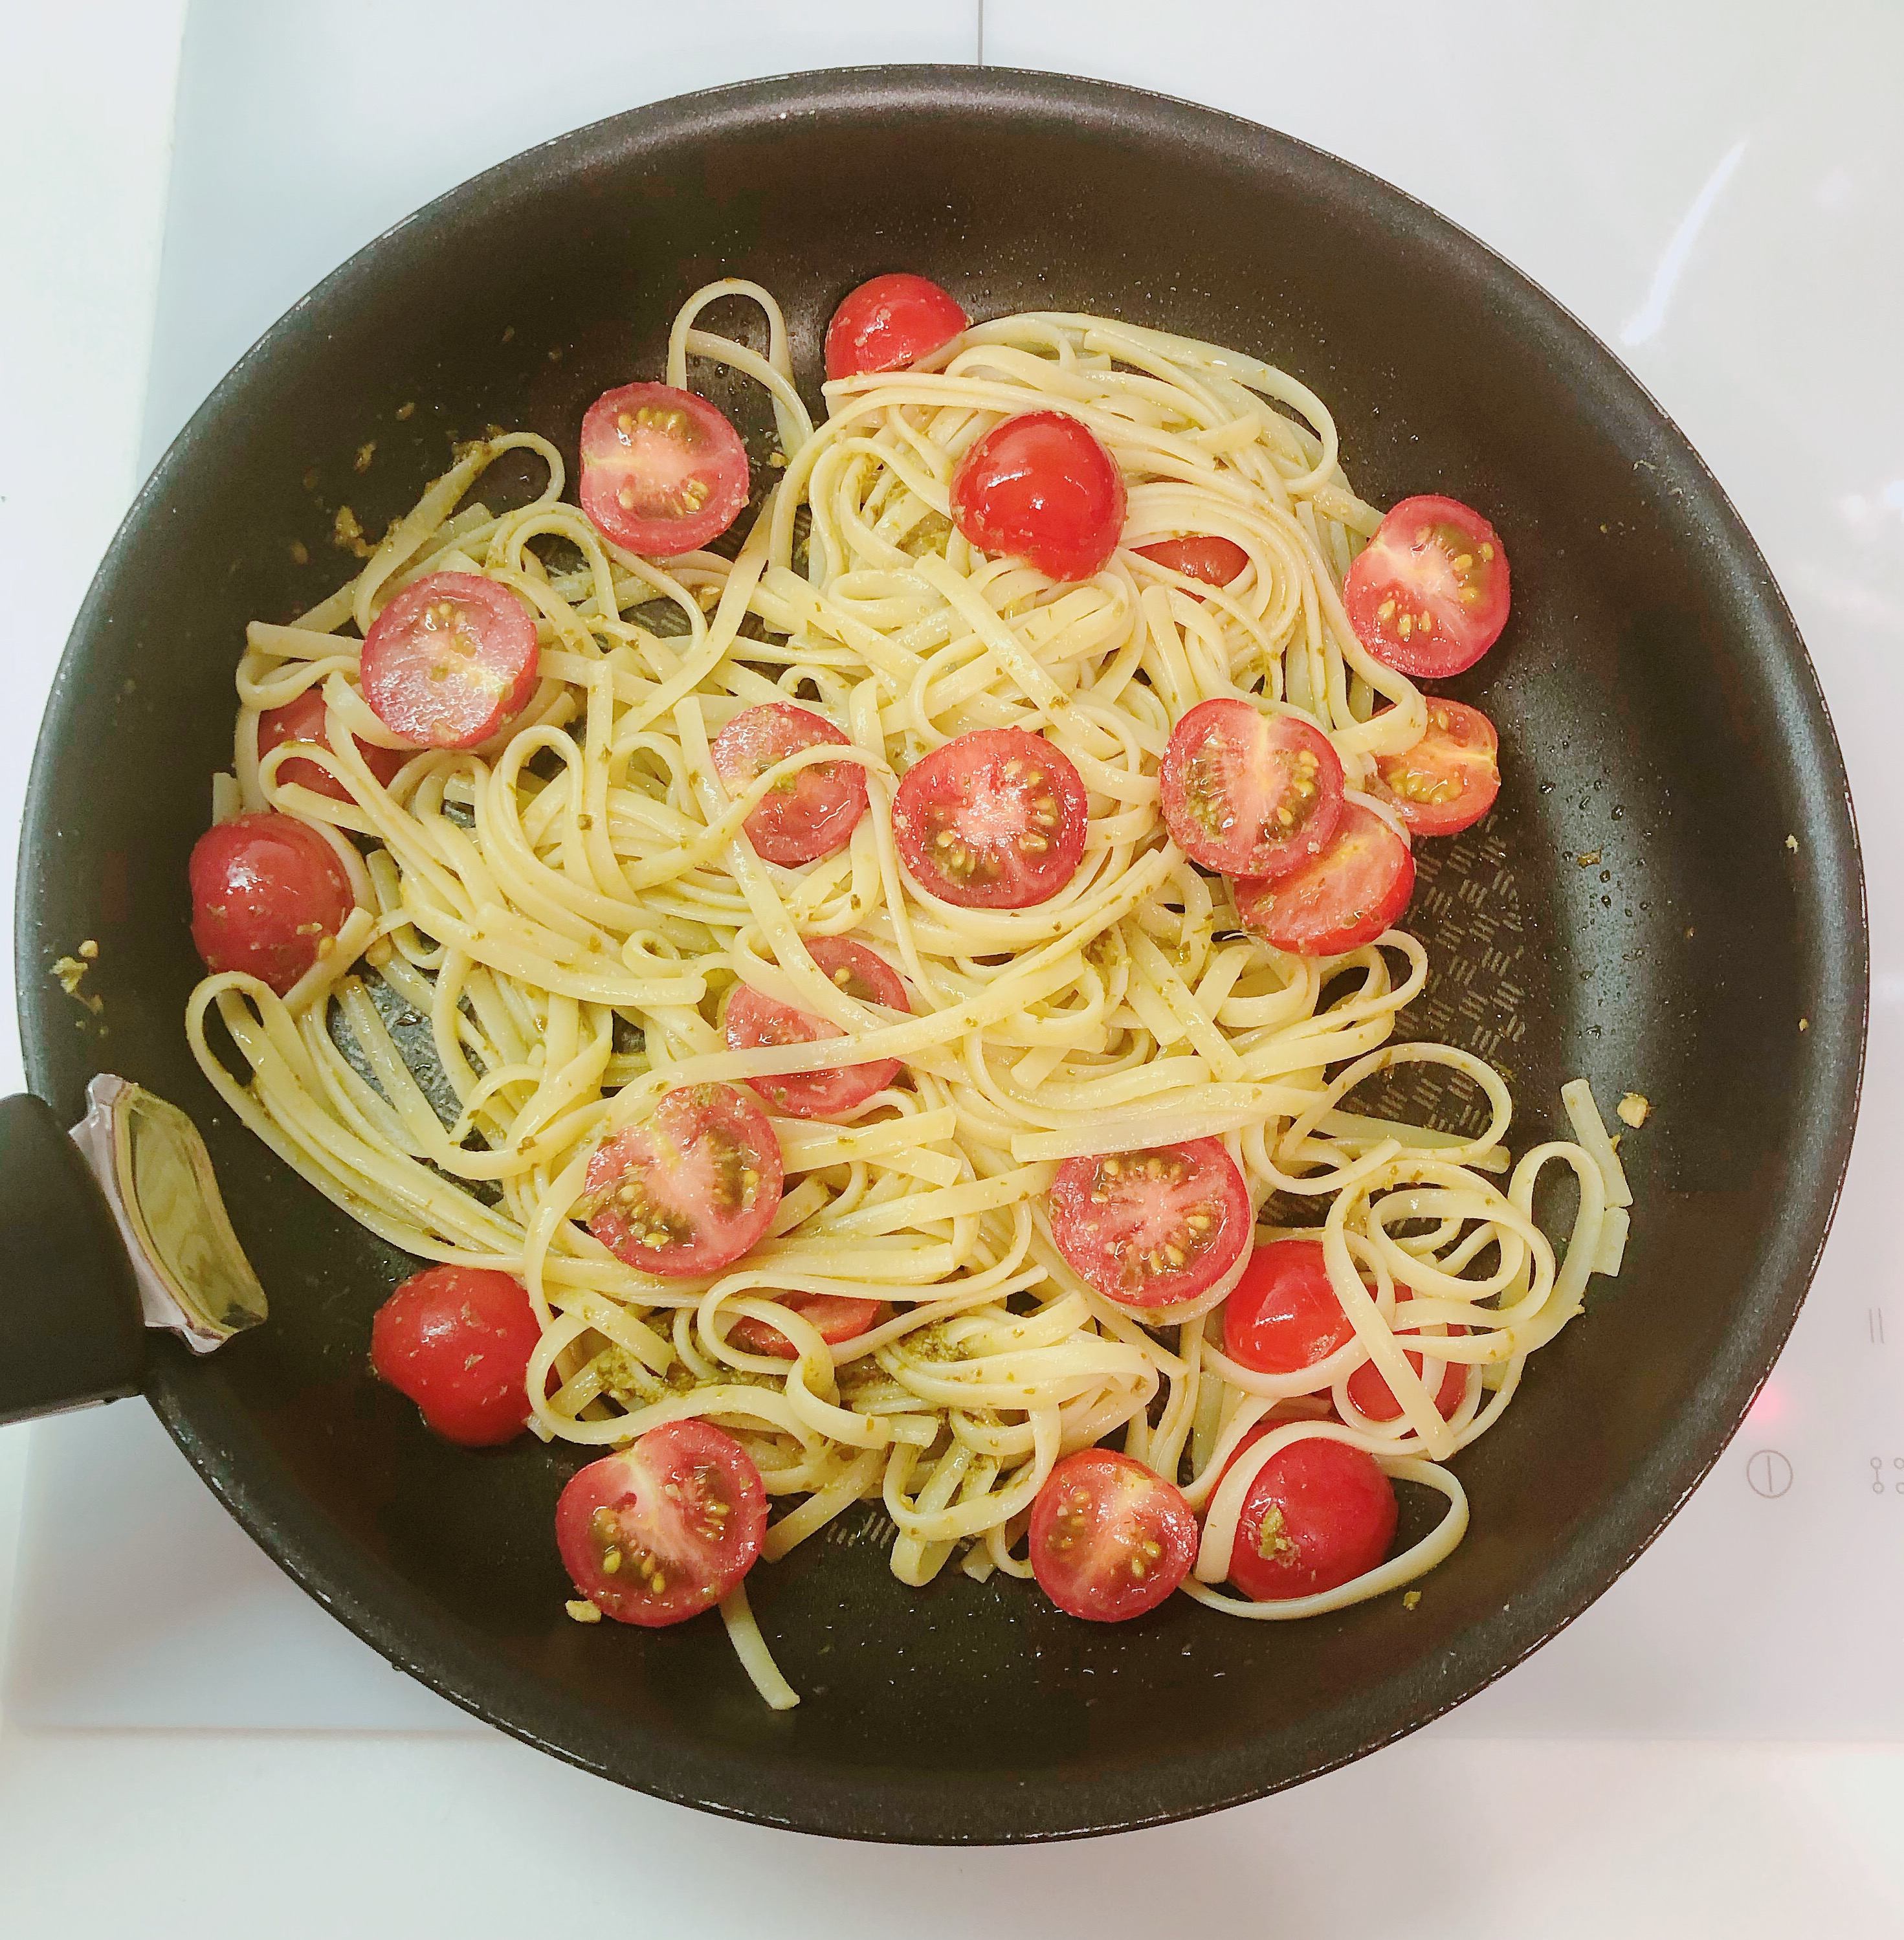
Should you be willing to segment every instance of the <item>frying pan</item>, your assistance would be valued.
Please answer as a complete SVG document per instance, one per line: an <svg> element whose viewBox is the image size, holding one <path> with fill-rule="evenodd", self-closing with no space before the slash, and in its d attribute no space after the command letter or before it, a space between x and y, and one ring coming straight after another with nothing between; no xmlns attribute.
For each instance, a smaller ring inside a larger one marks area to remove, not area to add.
<svg viewBox="0 0 1904 1940"><path fill-rule="evenodd" d="M1572 318L1482 246L1389 186L1263 128L1135 91L998 70L885 69L800 76L688 97L593 126L515 158L445 197L363 250L275 325L196 415L138 499L99 572L59 668L33 773L19 867L18 981L32 1098L1 1107L0 1417L142 1390L214 1492L297 1582L393 1661L480 1717L592 1771L667 1798L781 1826L893 1841L999 1842L1131 1828L1244 1801L1342 1764L1417 1727L1496 1678L1586 1608L1660 1530L1731 1437L1790 1329L1826 1234L1854 1128L1867 1000L1862 880L1843 766L1804 647L1765 563L1716 481L1634 380ZM608 385L660 372L667 322L684 294L717 273L752 276L780 294L813 404L824 320L848 287L893 266L931 273L979 316L1033 307L1101 310L1260 352L1305 378L1338 413L1350 475L1373 501L1443 491L1485 508L1509 537L1518 605L1503 645L1450 691L1484 704L1502 729L1506 785L1492 818L1455 843L1427 846L1414 915L1436 972L1409 1025L1490 1055L1509 1072L1526 1142L1558 1129L1558 1085L1583 1072L1604 1101L1640 1090L1655 1113L1624 1145L1636 1197L1626 1270L1534 1364L1503 1426L1461 1457L1473 1532L1410 1612L1394 1597L1297 1624L1227 1622L1180 1600L1126 1626L1077 1624L1016 1584L898 1585L868 1513L755 1577L755 1606L803 1704L779 1716L760 1705L711 1620L656 1634L570 1622L549 1514L575 1454L532 1442L475 1456L436 1441L364 1367L370 1316L410 1263L352 1225L228 1119L187 1055L180 1019L198 968L187 937L184 863L230 747L232 671L249 618L289 618L346 575L327 540L341 502L376 530L487 423L538 429L572 453L583 407ZM101 1069L147 1084L195 1116L273 1307L270 1321L204 1359L142 1330L97 1194L60 1134ZM63 993L49 966L84 938L98 940L96 1020Z"/></svg>

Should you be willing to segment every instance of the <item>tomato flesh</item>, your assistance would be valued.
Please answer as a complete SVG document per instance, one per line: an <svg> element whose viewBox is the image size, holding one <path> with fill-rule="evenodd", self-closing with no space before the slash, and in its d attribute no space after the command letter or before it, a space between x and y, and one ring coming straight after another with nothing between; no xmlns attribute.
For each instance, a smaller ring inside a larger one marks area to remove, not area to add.
<svg viewBox="0 0 1904 1940"><path fill-rule="evenodd" d="M1383 1561L1395 1532L1399 1511L1392 1484L1371 1455L1339 1441L1312 1437L1292 1443L1269 1459L1250 1486L1238 1521L1228 1581L1254 1601L1281 1600L1325 1592L1366 1573ZM1267 1431L1260 1425L1242 1438L1238 1456Z"/></svg>
<svg viewBox="0 0 1904 1940"><path fill-rule="evenodd" d="M1228 874L1269 879L1286 875L1326 849L1343 817L1344 773L1333 746L1316 728L1290 715L1269 715L1244 700L1225 697L1205 701L1190 709L1174 725L1159 770L1161 812L1173 839L1193 860Z"/></svg>
<svg viewBox="0 0 1904 1940"><path fill-rule="evenodd" d="M1098 1292L1123 1304L1139 1307L1166 1307L1196 1298L1229 1272L1251 1240L1254 1212L1242 1175L1219 1139L1205 1138L1149 1150L1067 1159L1059 1166L1049 1194L1053 1243L1072 1270Z"/></svg>
<svg viewBox="0 0 1904 1940"><path fill-rule="evenodd" d="M1321 1242L1286 1238L1257 1247L1235 1287L1227 1297L1224 1312L1224 1352L1229 1359L1257 1372L1281 1375L1296 1373L1318 1364L1354 1338L1355 1329L1333 1289Z"/></svg>
<svg viewBox="0 0 1904 1940"><path fill-rule="evenodd" d="M1129 1456L1094 1447L1067 1457L1056 1464L1035 1497L1028 1529L1028 1556L1037 1581L1053 1601L1070 1615L1099 1623L1127 1621L1156 1607L1183 1582L1195 1560L1199 1535L1195 1516L1180 1490Z"/></svg>
<svg viewBox="0 0 1904 1940"><path fill-rule="evenodd" d="M1357 802L1345 802L1343 819L1330 846L1292 872L1275 880L1238 880L1232 883L1232 898L1241 923L1276 947L1298 955L1336 956L1372 942L1400 920L1412 896L1416 871L1409 847L1381 817Z"/></svg>
<svg viewBox="0 0 1904 1940"><path fill-rule="evenodd" d="M589 1163L580 1205L590 1231L627 1265L665 1277L713 1274L742 1256L764 1236L781 1199L784 1168L778 1142L759 1104L732 1086L705 1083L675 1087L663 1094L650 1117L600 1146Z"/></svg>
<svg viewBox="0 0 1904 1940"><path fill-rule="evenodd" d="M718 409L696 393L643 381L610 389L591 405L583 419L580 435L580 502L588 517L608 539L626 550L649 557L668 557L704 548L729 528L748 502L751 477L745 447L736 429Z"/></svg>
<svg viewBox="0 0 1904 1940"><path fill-rule="evenodd" d="M825 368L829 381L861 374L888 371L911 365L943 347L967 327L969 319L955 297L936 282L917 275L897 272L874 277L853 290L835 311L825 339Z"/></svg>
<svg viewBox="0 0 1904 1940"><path fill-rule="evenodd" d="M705 1421L690 1418L650 1429L626 1450L592 1463L572 1475L557 1502L554 1528L561 1558L577 1590L611 1618L626 1624L658 1628L681 1621L717 1604L747 1573L760 1554L766 1523L766 1496L756 1465L735 1438Z"/></svg>
<svg viewBox="0 0 1904 1940"><path fill-rule="evenodd" d="M392 734L416 747L471 748L491 737L526 706L537 684L538 654L535 621L524 602L509 589L480 575L444 572L418 580L393 597L373 621L361 649L361 679L364 700Z"/></svg>
<svg viewBox="0 0 1904 1940"><path fill-rule="evenodd" d="M1480 709L1436 696L1427 701L1427 725L1422 737L1403 752L1378 757L1376 792L1394 806L1412 833L1438 837L1457 833L1479 821L1492 806L1499 791L1498 736L1492 722Z"/></svg>
<svg viewBox="0 0 1904 1940"><path fill-rule="evenodd" d="M1352 562L1344 584L1344 603L1357 637L1372 657L1404 673L1421 678L1449 677L1475 664L1499 637L1508 618L1511 598L1506 552L1493 526L1476 511L1456 500L1430 494L1405 499L1390 511L1370 541Z"/></svg>
<svg viewBox="0 0 1904 1940"><path fill-rule="evenodd" d="M928 892L961 907L1001 909L1022 907L1046 901L1071 880L1082 857L1087 832L1088 801L1082 780L1069 759L1043 737L1018 729L967 733L933 751L910 767L900 782L891 810L893 832L909 874Z"/></svg>
<svg viewBox="0 0 1904 1940"><path fill-rule="evenodd" d="M773 1109L797 1118L829 1118L852 1111L890 1084L900 1069L898 1060L888 1058L809 1072L772 1075L746 1081ZM740 984L730 993L724 1020L724 1034L730 1048L736 1050L817 1042L845 1036L836 1025ZM806 948L814 962L847 994L900 1011L911 1009L905 986L895 972L870 950L849 938L824 937L806 940Z"/></svg>
<svg viewBox="0 0 1904 1940"><path fill-rule="evenodd" d="M1126 487L1116 460L1088 427L1075 418L1054 411L1038 411L1007 419L978 441L962 458L954 471L950 493L953 520L968 542L985 553L1019 559L1061 582L1088 579L1109 562L1124 527Z"/></svg>
<svg viewBox="0 0 1904 1940"><path fill-rule="evenodd" d="M864 771L857 762L816 763L775 782L742 825L752 846L763 859L784 866L797 866L824 858L845 846L869 801ZM848 736L824 718L791 703L769 703L749 708L733 718L716 737L710 750L717 773L730 795L737 795L773 765L805 748L820 744L851 746Z"/></svg>
<svg viewBox="0 0 1904 1940"><path fill-rule="evenodd" d="M427 1426L454 1443L472 1447L500 1445L522 1432L530 1411L526 1387L529 1359L540 1339L541 1328L522 1283L500 1271L444 1264L426 1269L398 1286L375 1314L371 1330L371 1365L376 1376L416 1404Z"/></svg>
<svg viewBox="0 0 1904 1940"><path fill-rule="evenodd" d="M255 977L282 996L331 947L355 904L344 866L324 838L314 828L285 813L265 813L237 818L208 828L194 845L188 865L193 943L209 972L241 972Z"/></svg>
<svg viewBox="0 0 1904 1940"><path fill-rule="evenodd" d="M311 687L283 706L260 712L257 728L257 751L260 761L285 742L312 743L327 747L327 710L321 685ZM335 801L348 801L352 798L345 783L316 761L294 755L283 759L275 770L278 785L297 785ZM355 749L379 784L387 789L408 758L404 751L377 746L353 736Z"/></svg>
<svg viewBox="0 0 1904 1940"><path fill-rule="evenodd" d="M871 1330L885 1319L888 1312L887 1304L881 1300L800 1292L775 1293L775 1303L785 1307L812 1324L829 1347L841 1345ZM728 1336L734 1344L751 1352L791 1360L797 1357L797 1349L787 1335L769 1322L748 1315L735 1321Z"/></svg>
<svg viewBox="0 0 1904 1940"><path fill-rule="evenodd" d="M1355 1370L1345 1385L1348 1399L1357 1411L1369 1420L1384 1423L1399 1418L1403 1411L1385 1375L1370 1361ZM1435 1399L1436 1407L1444 1420L1451 1420L1463 1403L1467 1388L1466 1364L1447 1362ZM1423 1372L1424 1354L1410 1351L1406 1359L1418 1377ZM1467 1335L1468 1328L1458 1325L1449 1328L1452 1335ZM1397 1339L1421 1338L1418 1334L1397 1334Z"/></svg>
<svg viewBox="0 0 1904 1940"><path fill-rule="evenodd" d="M1214 535L1195 535L1164 541L1136 548L1140 554L1189 578L1214 587L1226 587L1241 575L1251 563L1248 551L1232 541Z"/></svg>

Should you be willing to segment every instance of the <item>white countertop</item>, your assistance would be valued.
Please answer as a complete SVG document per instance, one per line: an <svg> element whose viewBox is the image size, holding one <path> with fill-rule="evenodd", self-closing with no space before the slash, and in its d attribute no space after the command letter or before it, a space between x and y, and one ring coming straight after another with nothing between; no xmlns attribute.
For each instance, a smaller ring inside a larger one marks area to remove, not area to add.
<svg viewBox="0 0 1904 1940"><path fill-rule="evenodd" d="M1799 1331L1744 1435L1656 1548L1567 1636L1451 1719L1347 1771L1214 1820L1071 1847L957 1853L855 1847L726 1824L616 1790L474 1725L391 1671L291 1589L216 1508L138 1403L0 1436L0 1932L7 1935L521 1935L555 1918L693 1935L1150 1935L1183 1916L1328 1935L1897 1935L1904 1920L1904 1661L1895 1641L1903 1566L1904 1313L1885 1184L1904 1152L1889 1079L1904 1062L1904 812L1894 804L1886 741L1904 693L1904 389L1896 374L1904 208L1904 11L1875 0L1822 0L1804 18L1763 0L1607 0L1592 11L1377 0L1351 14L1224 1L830 0L802 9L762 0L554 0L529 12L487 0L340 0L295 11L248 0L96 0L53 10L0 0L1 311L0 548L11 704L0 713L0 823L15 826L41 698L94 563L149 462L235 355L325 270L391 221L494 159L600 114L721 80L839 63L984 59L1096 74L1200 99L1291 131L1400 182L1503 250L1610 341L1677 417L1741 507L1793 603L1824 680L1857 789L1870 873L1875 989L1868 1100L1845 1209ZM106 1496L127 1526L102 1580L71 1509ZM1776 1450L1795 1479L1775 1500L1754 1491L1751 1457ZM0 1037L0 1081L21 1082L11 1037Z"/></svg>

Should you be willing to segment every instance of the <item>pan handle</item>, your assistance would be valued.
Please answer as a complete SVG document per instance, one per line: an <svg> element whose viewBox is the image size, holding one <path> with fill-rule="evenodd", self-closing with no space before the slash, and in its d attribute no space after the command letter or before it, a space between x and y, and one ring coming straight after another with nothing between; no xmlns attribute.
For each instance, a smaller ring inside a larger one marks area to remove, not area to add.
<svg viewBox="0 0 1904 1940"><path fill-rule="evenodd" d="M131 1396L142 1387L148 1349L139 1292L111 1207L84 1158L47 1103L30 1094L0 1099L0 1424Z"/></svg>

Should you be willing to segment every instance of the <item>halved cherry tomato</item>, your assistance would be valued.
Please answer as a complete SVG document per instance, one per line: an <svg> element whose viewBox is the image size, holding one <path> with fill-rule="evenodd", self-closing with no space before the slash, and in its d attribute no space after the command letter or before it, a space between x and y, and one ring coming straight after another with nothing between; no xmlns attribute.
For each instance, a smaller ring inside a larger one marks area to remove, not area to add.
<svg viewBox="0 0 1904 1940"><path fill-rule="evenodd" d="M525 602L510 590L481 575L444 572L416 581L391 599L373 623L361 651L361 679L364 700L386 727L404 741L422 748L473 747L494 734L526 705L537 683L538 654L535 621Z"/></svg>
<svg viewBox="0 0 1904 1940"><path fill-rule="evenodd" d="M209 970L251 974L284 996L328 949L355 903L344 867L322 835L309 825L285 814L265 812L216 824L200 837L191 853L187 872L193 903L191 932L195 946Z"/></svg>
<svg viewBox="0 0 1904 1940"><path fill-rule="evenodd" d="M1059 1166L1049 1194L1054 1243L1071 1269L1098 1291L1125 1305L1150 1308L1178 1304L1203 1292L1230 1270L1250 1241L1254 1219L1244 1177L1219 1139L1208 1137L1149 1150L1067 1159Z"/></svg>
<svg viewBox="0 0 1904 1940"><path fill-rule="evenodd" d="M599 1147L589 1162L581 1203L590 1231L623 1261L640 1270L667 1277L712 1274L742 1256L765 1234L780 1200L784 1170L778 1141L757 1103L724 1083L677 1087L663 1094L650 1118Z"/></svg>
<svg viewBox="0 0 1904 1940"><path fill-rule="evenodd" d="M1491 720L1479 709L1456 701L1432 697L1427 701L1427 727L1422 737L1402 753L1377 757L1375 791L1391 803L1414 834L1433 836L1454 834L1478 822L1491 808L1499 792L1498 736Z"/></svg>
<svg viewBox="0 0 1904 1940"><path fill-rule="evenodd" d="M1140 554L1195 581L1214 587L1227 586L1243 572L1251 562L1246 550L1231 540L1214 535L1195 535L1163 541L1136 548Z"/></svg>
<svg viewBox="0 0 1904 1940"><path fill-rule="evenodd" d="M1344 584L1344 604L1357 638L1372 657L1403 673L1422 678L1449 677L1476 663L1500 636L1508 617L1511 596L1507 557L1497 532L1478 512L1454 499L1430 495L1406 499L1390 510L1373 538L1350 566Z"/></svg>
<svg viewBox="0 0 1904 1940"><path fill-rule="evenodd" d="M1088 427L1075 418L1054 411L1038 411L1007 419L977 441L958 463L949 490L953 520L967 540L982 551L1021 560L1062 582L1087 580L1109 560L1122 535L1126 505L1125 484L1115 459Z"/></svg>
<svg viewBox="0 0 1904 1940"><path fill-rule="evenodd" d="M1256 1247L1235 1287L1227 1297L1224 1310L1224 1352L1230 1359L1257 1372L1280 1375L1295 1373L1317 1365L1354 1338L1354 1328L1333 1289L1321 1242L1286 1238Z"/></svg>
<svg viewBox="0 0 1904 1940"><path fill-rule="evenodd" d="M887 1317L888 1304L881 1300L799 1292L775 1293L774 1299L811 1323L829 1346L839 1346L870 1331ZM781 1330L761 1319L744 1315L735 1322L728 1336L737 1345L753 1353L789 1359L797 1358L794 1344Z"/></svg>
<svg viewBox="0 0 1904 1940"><path fill-rule="evenodd" d="M1238 880L1230 886L1239 920L1278 949L1307 956L1336 956L1372 941L1400 918L1412 895L1416 871L1409 846L1381 817L1357 802L1345 802L1342 820L1330 846L1290 874L1275 880Z"/></svg>
<svg viewBox="0 0 1904 1940"><path fill-rule="evenodd" d="M1356 1409L1371 1421L1386 1422L1397 1419L1403 1412L1387 1379L1372 1362L1364 1363L1348 1378L1347 1396ZM1467 1365L1450 1362L1446 1364L1434 1402L1443 1420L1452 1419L1461 1406L1467 1389ZM1406 1357L1418 1377L1423 1372L1424 1355L1411 1350ZM1466 1335L1469 1329L1458 1324L1449 1328L1450 1334ZM1412 1332L1397 1335L1399 1338L1421 1338Z"/></svg>
<svg viewBox="0 0 1904 1940"><path fill-rule="evenodd" d="M1293 715L1269 714L1242 699L1225 697L1203 701L1182 715L1173 728L1159 767L1160 809L1171 837L1193 860L1229 875L1274 879L1287 874L1327 848L1342 817L1344 773L1332 743L1318 729Z"/></svg>
<svg viewBox="0 0 1904 1940"><path fill-rule="evenodd" d="M1254 1601L1279 1600L1322 1593L1365 1574L1383 1561L1398 1523L1398 1508L1392 1484L1372 1456L1340 1441L1313 1437L1293 1443L1269 1458L1250 1486L1238 1523L1229 1572L1229 1582ZM1261 1425L1244 1436L1235 1453L1239 1455L1268 1430Z"/></svg>
<svg viewBox="0 0 1904 1940"><path fill-rule="evenodd" d="M1065 886L1077 870L1086 841L1088 802L1083 782L1070 760L1042 737L1013 728L966 734L930 752L906 771L896 792L891 816L894 836L909 874L927 892L963 907L1018 908L1044 901Z"/></svg>
<svg viewBox="0 0 1904 1940"><path fill-rule="evenodd" d="M650 557L671 557L705 547L731 526L748 500L751 477L745 447L733 425L717 407L693 392L642 381L610 389L588 408L581 427L580 501L589 518L611 541L630 551Z"/></svg>
<svg viewBox="0 0 1904 1940"><path fill-rule="evenodd" d="M774 1109L798 1118L828 1118L849 1112L889 1084L900 1069L899 1060L889 1058L808 1072L769 1075L747 1081ZM736 986L729 999L724 1024L727 1043L735 1051L844 1037L837 1025L770 998L743 983ZM864 945L845 937L819 937L806 940L807 951L815 963L849 996L896 1010L910 1011L906 985L889 965Z"/></svg>
<svg viewBox="0 0 1904 1940"><path fill-rule="evenodd" d="M285 741L327 746L327 710L321 685L309 688L284 706L261 712L257 727L257 751L260 761ZM344 783L314 759L290 756L280 762L275 773L278 785L300 785L334 801L347 801L352 798ZM353 736L356 749L379 782L387 788L409 757L404 751L377 746Z"/></svg>
<svg viewBox="0 0 1904 1940"><path fill-rule="evenodd" d="M939 349L965 329L970 319L950 293L930 279L910 273L894 273L874 277L850 293L833 315L825 339L825 367L829 380L865 373L887 371L910 365Z"/></svg>
<svg viewBox="0 0 1904 1940"><path fill-rule="evenodd" d="M766 1496L756 1465L735 1438L705 1421L689 1418L650 1429L626 1450L589 1464L573 1475L559 1499L554 1518L558 1549L575 1587L606 1615L623 1623L655 1628L681 1621L717 1604L748 1572L760 1553L766 1521Z"/></svg>
<svg viewBox="0 0 1904 1940"><path fill-rule="evenodd" d="M370 1359L374 1374L417 1405L427 1425L450 1441L469 1447L499 1446L522 1432L530 1410L525 1386L529 1360L541 1330L522 1283L500 1271L443 1264L425 1270L398 1286L377 1311L372 1324Z"/></svg>
<svg viewBox="0 0 1904 1940"><path fill-rule="evenodd" d="M1059 1461L1034 1499L1027 1552L1037 1581L1053 1601L1070 1615L1092 1621L1118 1622L1141 1615L1163 1602L1186 1577L1195 1559L1199 1535L1194 1514L1179 1489L1133 1458L1104 1449L1091 1447Z"/></svg>
<svg viewBox="0 0 1904 1940"><path fill-rule="evenodd" d="M755 852L764 859L786 867L819 860L845 846L869 800L864 768L855 761L829 761L807 767L775 783L742 824ZM716 737L710 750L716 770L729 794L737 795L767 769L804 748L820 744L849 746L848 737L830 721L792 703L768 703L749 708L733 717Z"/></svg>

